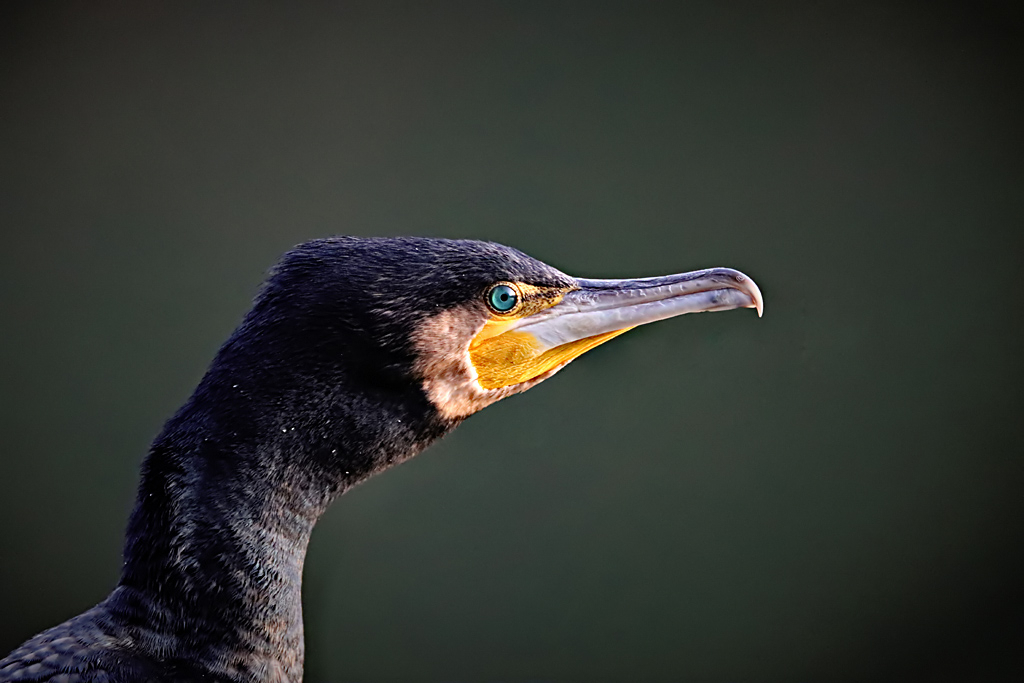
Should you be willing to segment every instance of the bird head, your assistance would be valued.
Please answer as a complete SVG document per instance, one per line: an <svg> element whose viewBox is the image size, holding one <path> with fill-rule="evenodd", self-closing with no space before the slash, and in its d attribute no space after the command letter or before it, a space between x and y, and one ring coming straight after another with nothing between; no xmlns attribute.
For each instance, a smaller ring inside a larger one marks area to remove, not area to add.
<svg viewBox="0 0 1024 683"><path fill-rule="evenodd" d="M752 279L733 269L716 268L643 279L605 280L575 278L510 247L488 242L419 238L369 238L340 237L307 242L288 253L276 267L250 315L250 321L274 321L288 340L281 348L300 349L320 366L348 362L348 375L376 373L368 379L377 384L414 382L443 419L459 420L500 399L537 385L585 352L637 326L687 313L748 307L763 312L762 296ZM262 335L272 340L280 335Z"/></svg>

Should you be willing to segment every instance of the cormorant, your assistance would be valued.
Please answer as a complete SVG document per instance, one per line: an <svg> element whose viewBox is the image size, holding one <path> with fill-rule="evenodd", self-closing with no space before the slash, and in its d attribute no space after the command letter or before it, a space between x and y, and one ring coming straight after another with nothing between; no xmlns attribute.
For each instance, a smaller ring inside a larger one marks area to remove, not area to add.
<svg viewBox="0 0 1024 683"><path fill-rule="evenodd" d="M752 279L725 267L631 281L575 279L514 249L493 243L443 239L337 237L304 243L286 254L273 270L241 324L221 348L192 396L164 427L144 460L137 499L127 527L122 575L114 591L99 605L34 637L0 661L0 681L98 682L157 681L301 681L304 654L300 585L306 546L315 522L335 498L368 476L413 456L484 406L538 384L586 351L638 325L686 313L752 307L762 313L762 298Z"/></svg>

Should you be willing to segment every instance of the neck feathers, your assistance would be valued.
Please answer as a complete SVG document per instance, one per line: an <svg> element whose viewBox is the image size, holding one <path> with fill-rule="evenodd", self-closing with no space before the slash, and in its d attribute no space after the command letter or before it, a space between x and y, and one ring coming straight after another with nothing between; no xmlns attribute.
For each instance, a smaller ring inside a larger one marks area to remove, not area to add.
<svg viewBox="0 0 1024 683"><path fill-rule="evenodd" d="M118 588L108 600L108 608L160 656L179 658L225 679L299 681L302 675L303 641L301 602L301 576L307 545L315 522L340 493L378 471L408 458L456 425L436 416L421 395L388 395L386 390L355 390L334 376L329 384L305 380L303 392L268 392L229 379L220 380L212 370L189 402L168 423L144 463L138 499L128 527L123 574Z"/></svg>

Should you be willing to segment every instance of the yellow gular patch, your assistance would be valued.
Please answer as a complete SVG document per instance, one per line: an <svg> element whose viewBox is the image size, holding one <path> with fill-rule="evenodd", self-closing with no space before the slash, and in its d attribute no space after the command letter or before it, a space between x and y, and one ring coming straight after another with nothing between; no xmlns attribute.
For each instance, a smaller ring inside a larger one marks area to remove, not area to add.
<svg viewBox="0 0 1024 683"><path fill-rule="evenodd" d="M496 334L481 340L479 334L470 347L470 357L476 371L478 384L485 389L496 389L521 383L558 368L591 349L633 328L629 327L574 341L542 352L541 346L531 334L514 331Z"/></svg>
<svg viewBox="0 0 1024 683"><path fill-rule="evenodd" d="M516 289L521 298L516 308L508 314L492 313L492 317L475 336L470 344L469 355L477 375L477 381L482 389L497 389L523 383L560 367L583 353L631 328L627 328L575 341L547 350L529 333L510 330L514 322L540 312L560 302L568 290L536 287L522 283L507 283Z"/></svg>

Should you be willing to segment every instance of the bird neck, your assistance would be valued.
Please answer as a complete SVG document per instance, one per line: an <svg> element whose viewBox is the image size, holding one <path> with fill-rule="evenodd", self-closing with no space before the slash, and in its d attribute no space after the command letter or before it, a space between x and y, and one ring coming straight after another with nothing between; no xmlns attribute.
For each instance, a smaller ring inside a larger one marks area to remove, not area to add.
<svg viewBox="0 0 1024 683"><path fill-rule="evenodd" d="M218 680L301 681L304 653L301 598L301 577L308 540L316 521L339 494L374 473L413 455L454 425L438 422L413 394L398 400L368 391L342 390L335 378L329 388L305 381L302 391L261 393L238 382L219 382L208 377L189 402L166 426L144 463L138 499L128 526L122 579L106 605L132 631L133 639L165 660L170 656L208 673Z"/></svg>

